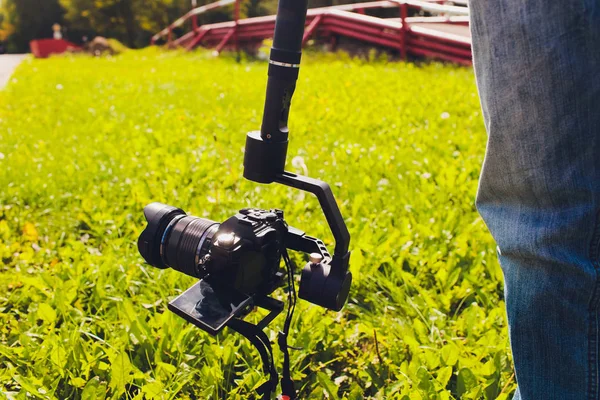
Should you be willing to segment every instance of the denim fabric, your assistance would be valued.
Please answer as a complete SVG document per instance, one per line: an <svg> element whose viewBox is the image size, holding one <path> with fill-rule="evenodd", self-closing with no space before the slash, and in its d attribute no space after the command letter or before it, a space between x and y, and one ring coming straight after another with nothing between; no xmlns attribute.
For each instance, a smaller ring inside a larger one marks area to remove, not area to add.
<svg viewBox="0 0 600 400"><path fill-rule="evenodd" d="M600 206L600 0L470 0L475 70L488 137L487 149L477 199L477 207L498 245L498 253L505 280L505 295L511 343L518 387L514 400L596 400L600 398L599 383L600 225L598 221Z"/></svg>

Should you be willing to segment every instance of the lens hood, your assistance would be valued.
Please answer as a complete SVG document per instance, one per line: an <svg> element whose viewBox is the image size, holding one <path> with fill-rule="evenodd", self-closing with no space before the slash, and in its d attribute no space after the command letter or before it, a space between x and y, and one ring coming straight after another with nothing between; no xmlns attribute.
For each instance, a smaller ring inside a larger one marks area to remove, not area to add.
<svg viewBox="0 0 600 400"><path fill-rule="evenodd" d="M170 222L178 215L187 215L184 211L178 208L155 202L148 205L144 208L144 215L148 223L138 240L138 250L147 263L155 267L164 269L169 267L163 261L160 253L162 236Z"/></svg>

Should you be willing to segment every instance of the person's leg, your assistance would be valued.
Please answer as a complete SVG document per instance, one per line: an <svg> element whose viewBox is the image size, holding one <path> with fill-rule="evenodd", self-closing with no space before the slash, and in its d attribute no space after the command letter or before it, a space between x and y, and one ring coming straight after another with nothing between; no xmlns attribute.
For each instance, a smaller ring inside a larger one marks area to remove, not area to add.
<svg viewBox="0 0 600 400"><path fill-rule="evenodd" d="M599 360L598 348L600 300L600 226L598 214L600 210L600 0L470 0L475 69L485 122L489 136L477 199L477 207L498 244L498 252L505 279L505 293L511 343L518 387L515 399L530 400L596 400L600 399L598 374Z"/></svg>

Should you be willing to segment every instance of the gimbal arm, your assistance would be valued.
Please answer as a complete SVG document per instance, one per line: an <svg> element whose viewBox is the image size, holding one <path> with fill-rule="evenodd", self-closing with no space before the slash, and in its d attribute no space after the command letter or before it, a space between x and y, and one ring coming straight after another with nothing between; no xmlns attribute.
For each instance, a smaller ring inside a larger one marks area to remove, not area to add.
<svg viewBox="0 0 600 400"><path fill-rule="evenodd" d="M316 179L300 175L285 172L277 176L276 182L314 194L318 199L336 242L334 252L334 256L344 257L348 252L350 237L348 230L345 224L330 187L327 183Z"/></svg>

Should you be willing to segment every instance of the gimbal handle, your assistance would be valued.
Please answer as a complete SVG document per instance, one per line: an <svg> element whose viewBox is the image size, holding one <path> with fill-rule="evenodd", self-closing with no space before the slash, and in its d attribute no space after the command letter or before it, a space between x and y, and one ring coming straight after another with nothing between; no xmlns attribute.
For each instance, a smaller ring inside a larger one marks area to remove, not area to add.
<svg viewBox="0 0 600 400"><path fill-rule="evenodd" d="M288 143L288 120L291 102L295 89L300 67L302 38L303 38L307 8L307 0L279 0L273 43L270 54L267 87L262 124L260 132L250 132L247 137L244 164L244 177L250 180L261 183L271 183L275 181L276 175L284 172Z"/></svg>
<svg viewBox="0 0 600 400"><path fill-rule="evenodd" d="M266 141L277 142L287 142L288 136L288 119L291 102L299 72L300 65L302 40L304 32L307 9L307 0L279 0L273 43L270 53L268 79L265 104L261 132L261 138Z"/></svg>

